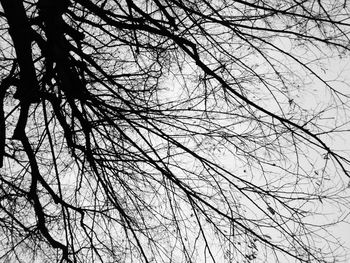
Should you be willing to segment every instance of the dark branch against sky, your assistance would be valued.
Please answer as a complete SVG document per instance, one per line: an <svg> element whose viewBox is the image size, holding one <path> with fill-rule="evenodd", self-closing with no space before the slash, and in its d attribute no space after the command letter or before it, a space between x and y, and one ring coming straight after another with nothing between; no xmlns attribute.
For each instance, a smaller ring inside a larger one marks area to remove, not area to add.
<svg viewBox="0 0 350 263"><path fill-rule="evenodd" d="M338 141L349 135L349 82L343 81L340 66L349 54L349 7L346 1L306 1L145 0L101 1L1 0L0 107L0 256L0 262L132 262L336 262L346 260L346 249L332 232L332 226L349 222L349 149L339 145ZM338 65L332 69L329 65L335 61Z"/></svg>

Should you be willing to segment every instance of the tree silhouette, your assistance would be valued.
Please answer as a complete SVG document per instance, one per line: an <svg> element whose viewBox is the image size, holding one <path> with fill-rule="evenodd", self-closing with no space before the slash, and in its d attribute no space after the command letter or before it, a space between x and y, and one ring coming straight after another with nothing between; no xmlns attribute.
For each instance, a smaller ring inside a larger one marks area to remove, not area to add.
<svg viewBox="0 0 350 263"><path fill-rule="evenodd" d="M0 145L0 262L335 262L344 258L337 239L332 237L329 227L338 222L346 221L349 207L346 186L349 174L349 155L334 148L331 140L347 131L348 95L341 86L327 78L325 66L332 57L345 56L349 53L350 10L346 0L269 1L181 0L70 0L1 0ZM315 96L315 103L305 97ZM335 214L331 220L323 215Z"/></svg>

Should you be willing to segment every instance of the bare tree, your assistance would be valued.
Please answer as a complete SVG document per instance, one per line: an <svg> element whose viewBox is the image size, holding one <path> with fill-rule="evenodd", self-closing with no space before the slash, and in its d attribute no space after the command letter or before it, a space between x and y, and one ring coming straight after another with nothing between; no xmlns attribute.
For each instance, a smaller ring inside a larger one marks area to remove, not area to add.
<svg viewBox="0 0 350 263"><path fill-rule="evenodd" d="M349 51L350 9L346 0L271 1L267 0L236 1L216 0L94 0L1 0L0 166L0 262L335 262L344 258L338 241L329 230L335 223L346 221L349 208L347 185L349 166L348 152L336 151L332 143L335 137L346 132L348 128L349 92L322 73L331 57L347 56ZM314 103L306 99L310 94L316 98Z"/></svg>

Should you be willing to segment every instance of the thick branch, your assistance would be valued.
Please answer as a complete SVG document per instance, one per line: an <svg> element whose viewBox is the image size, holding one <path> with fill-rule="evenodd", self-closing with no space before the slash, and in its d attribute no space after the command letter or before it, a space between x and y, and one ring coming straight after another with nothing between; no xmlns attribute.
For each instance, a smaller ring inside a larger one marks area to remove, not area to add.
<svg viewBox="0 0 350 263"><path fill-rule="evenodd" d="M2 0L0 1L5 13L9 27L9 33L13 41L14 46L20 70L20 84L17 88L16 97L22 101L26 101L29 103L33 102L37 102L38 98L38 84L34 64L32 59L31 42L30 26L29 25L28 20L22 1L18 0Z"/></svg>

